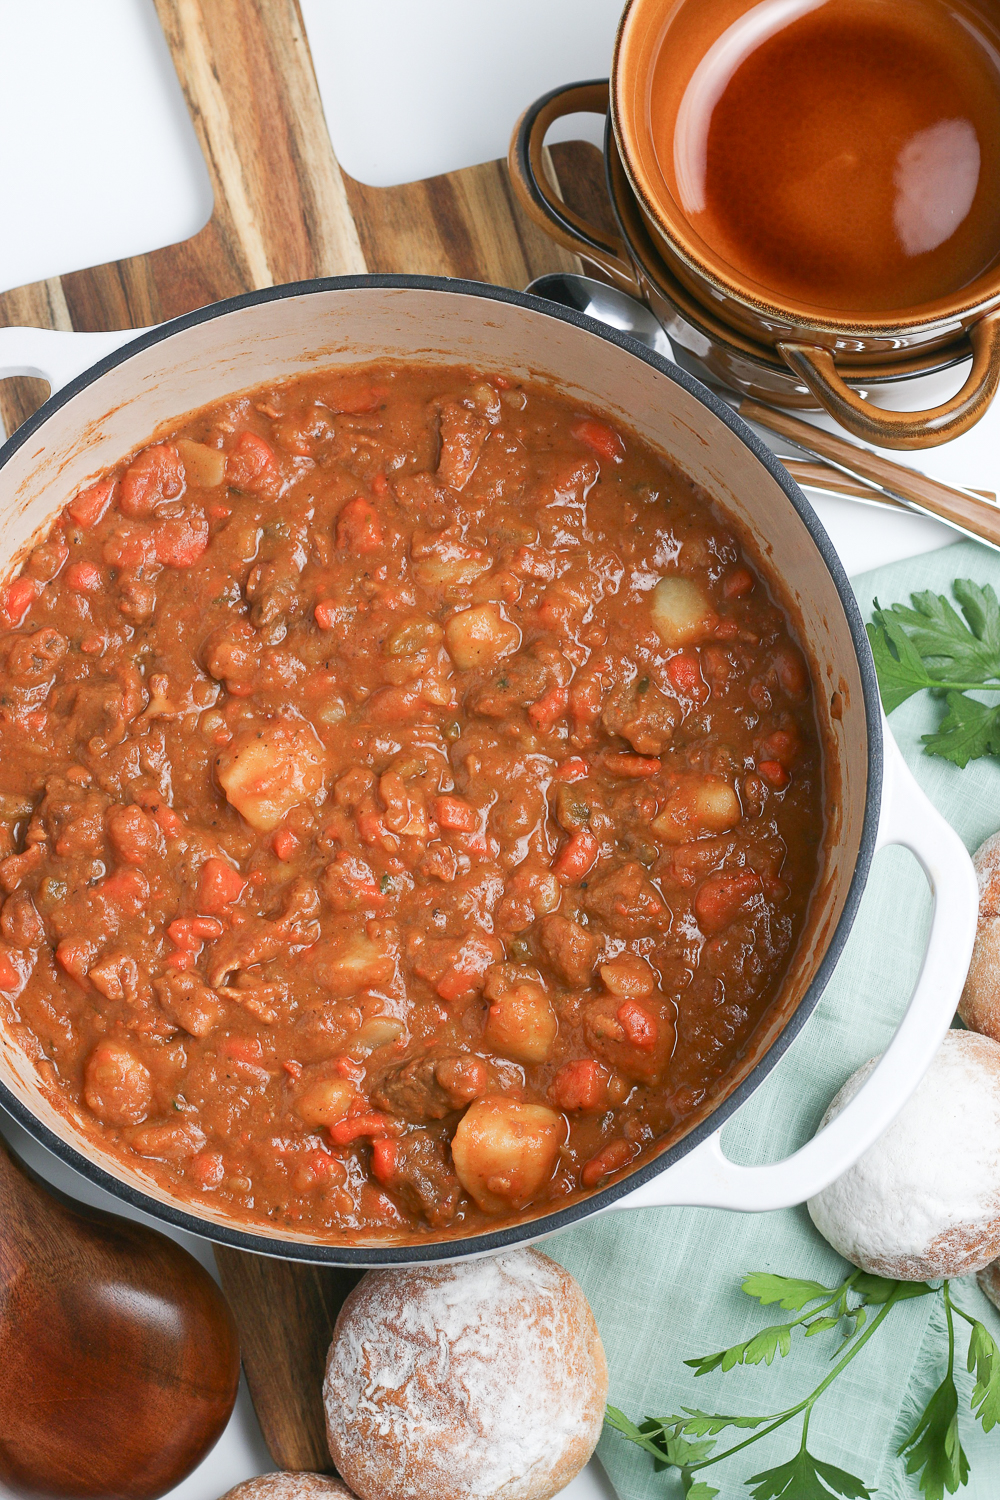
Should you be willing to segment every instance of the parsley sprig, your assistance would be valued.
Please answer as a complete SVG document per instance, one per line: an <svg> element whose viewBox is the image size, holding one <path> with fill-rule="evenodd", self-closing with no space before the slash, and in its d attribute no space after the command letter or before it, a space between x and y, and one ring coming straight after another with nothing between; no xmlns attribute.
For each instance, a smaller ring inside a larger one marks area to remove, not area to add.
<svg viewBox="0 0 1000 1500"><path fill-rule="evenodd" d="M1000 604L991 585L980 586L968 579L956 579L952 587L961 615L945 597L928 591L911 594L911 608L899 603L883 610L876 599L872 623L866 627L875 662L883 705L887 715L918 691L928 690L945 701L946 710L937 732L922 737L927 751L964 768L970 759L1000 754L1000 704L992 705L967 696L970 692L1000 693Z"/></svg>
<svg viewBox="0 0 1000 1500"><path fill-rule="evenodd" d="M959 1436L959 1399L955 1381L955 1313L971 1325L967 1368L977 1376L970 1406L988 1433L1000 1420L1000 1349L984 1325L953 1304L947 1280L936 1288L925 1282L895 1281L855 1271L833 1289L816 1282L759 1273L747 1277L741 1289L764 1306L775 1304L799 1316L763 1329L749 1339L718 1352L685 1361L698 1377L742 1365L770 1363L791 1353L794 1329L802 1327L807 1338L840 1329L843 1339L832 1355L835 1363L817 1387L790 1408L761 1416L720 1414L684 1406L681 1413L636 1424L615 1407L607 1407L606 1423L651 1456L656 1470L678 1469L687 1500L711 1500L721 1492L699 1477L701 1471L734 1456L801 1415L802 1421L799 1448L788 1461L745 1479L752 1500L872 1500L873 1490L857 1476L817 1458L808 1448L809 1421L815 1405L904 1300L935 1294L943 1298L948 1335L947 1372L899 1450L926 1500L942 1500L968 1481L969 1467ZM750 1435L718 1452L716 1438L727 1429L750 1430Z"/></svg>

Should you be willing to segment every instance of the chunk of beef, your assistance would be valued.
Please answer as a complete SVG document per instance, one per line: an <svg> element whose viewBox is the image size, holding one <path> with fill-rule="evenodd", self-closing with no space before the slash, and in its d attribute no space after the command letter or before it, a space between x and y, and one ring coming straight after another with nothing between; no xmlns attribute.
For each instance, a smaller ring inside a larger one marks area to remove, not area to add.
<svg viewBox="0 0 1000 1500"><path fill-rule="evenodd" d="M613 693L602 713L602 725L608 732L625 738L639 755L658 756L669 744L681 715L680 708L674 699L666 695L645 677L638 682L619 686Z"/></svg>
<svg viewBox="0 0 1000 1500"><path fill-rule="evenodd" d="M375 1086L370 1097L377 1108L417 1123L443 1118L464 1107L474 1098L488 1091L494 1084L493 1074L483 1059L470 1053L456 1052L439 1052L419 1055L390 1069Z"/></svg>
<svg viewBox="0 0 1000 1500"><path fill-rule="evenodd" d="M560 976L570 985L583 987L590 983L599 950L598 939L575 921L557 912L544 917L540 924L539 933L542 949L547 959Z"/></svg>
<svg viewBox="0 0 1000 1500"><path fill-rule="evenodd" d="M524 653L505 659L489 680L469 693L465 701L466 711L491 718L504 718L514 709L534 703L545 694L549 680L549 671L545 664L532 655Z"/></svg>
<svg viewBox="0 0 1000 1500"><path fill-rule="evenodd" d="M378 1142L373 1163L374 1173L380 1183L391 1191L410 1212L423 1215L433 1227L441 1227L450 1223L454 1217L461 1195L461 1187L451 1167L447 1145L423 1132L398 1139Z"/></svg>
<svg viewBox="0 0 1000 1500"><path fill-rule="evenodd" d="M474 472L491 429L490 422L465 406L453 401L442 402L440 417L440 431L441 447L437 473L438 479L452 489L462 491Z"/></svg>
<svg viewBox="0 0 1000 1500"><path fill-rule="evenodd" d="M609 932L622 937L641 936L669 921L669 912L656 888L649 879L642 865L635 861L628 861L591 886L585 893L585 904L588 911L598 918Z"/></svg>

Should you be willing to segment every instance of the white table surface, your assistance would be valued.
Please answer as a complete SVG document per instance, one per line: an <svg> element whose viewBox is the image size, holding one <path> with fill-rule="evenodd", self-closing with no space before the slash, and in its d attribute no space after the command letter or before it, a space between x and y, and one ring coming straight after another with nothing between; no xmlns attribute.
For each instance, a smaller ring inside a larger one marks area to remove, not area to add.
<svg viewBox="0 0 1000 1500"><path fill-rule="evenodd" d="M5 207L7 232L0 236L0 290L191 237L209 219L212 193L150 0L0 0L0 132L21 147L0 154L0 201ZM377 7L346 0L301 0L332 136L344 167L364 181L383 186L493 158L504 153L513 118L539 93L563 81L606 73L619 0L507 0L504 6L471 5L464 0L381 0ZM947 544L955 535L932 521L818 497L815 506L850 574ZM213 1500L238 1481L272 1467L243 1384L231 1422L216 1448L169 1500ZM931 474L973 487L1000 490L1000 405L961 441L912 459ZM52 1159L11 1122L0 1118L0 1129L42 1176L84 1201L141 1218ZM567 1500L613 1500L609 1483L595 1460L564 1493ZM165 1229L212 1271L209 1244L181 1232ZM956 386L954 373L939 381L941 391ZM903 389L892 403L908 404Z"/></svg>

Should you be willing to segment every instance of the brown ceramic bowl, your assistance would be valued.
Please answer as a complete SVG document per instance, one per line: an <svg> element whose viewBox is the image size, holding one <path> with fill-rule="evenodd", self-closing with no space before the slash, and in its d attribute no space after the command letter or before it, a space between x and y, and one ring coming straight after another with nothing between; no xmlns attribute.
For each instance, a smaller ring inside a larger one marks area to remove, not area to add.
<svg viewBox="0 0 1000 1500"><path fill-rule="evenodd" d="M714 0L709 7L699 0L628 0L619 26L611 77L611 118L621 161L656 248L677 280L704 306L714 309L725 324L774 349L834 416L850 431L886 446L912 448L931 445L963 432L982 416L1000 381L1000 263L995 263L966 287L920 307L881 314L828 310L776 296L773 290L744 277L700 236L683 210L673 168L656 153L648 108L652 74L668 84L668 116L677 113L696 68L723 36L732 38L757 0ZM840 363L843 358L862 366L917 351L943 350L965 335L974 353L973 369L963 390L937 410L917 413L879 412L846 385ZM995 20L980 6L984 31L1000 40Z"/></svg>
<svg viewBox="0 0 1000 1500"><path fill-rule="evenodd" d="M703 306L671 271L659 253L633 193L612 135L609 124L604 160L611 205L641 297L660 322L677 351L686 351L703 369L729 387L768 404L812 410L821 409L823 404L773 347L729 326L711 307ZM884 385L918 381L968 360L968 342L962 337L943 349L918 350L908 356L855 363L850 355L837 359L840 376L851 389L862 393Z"/></svg>
<svg viewBox="0 0 1000 1500"><path fill-rule="evenodd" d="M649 192L649 163L642 174L635 165L638 69L650 66L660 33L652 23L665 12L663 0L630 0L620 26L611 91L605 80L565 86L534 102L515 128L509 159L517 196L531 216L562 244L597 264L617 285L646 300L672 338L728 385L776 405L825 409L854 435L884 447L913 449L937 445L965 431L983 416L1000 382L1000 267L948 301L903 316L826 318L819 310L768 303L760 288L740 283L733 270L701 247L675 204L672 218L655 202ZM579 111L605 113L610 101L612 126L605 151L611 200L622 235L613 237L587 223L560 201L547 182L541 153L545 134L556 118ZM973 364L962 390L938 408L907 412L883 411L866 400L864 393L874 385L911 379L970 359ZM745 1L727 0L726 14Z"/></svg>

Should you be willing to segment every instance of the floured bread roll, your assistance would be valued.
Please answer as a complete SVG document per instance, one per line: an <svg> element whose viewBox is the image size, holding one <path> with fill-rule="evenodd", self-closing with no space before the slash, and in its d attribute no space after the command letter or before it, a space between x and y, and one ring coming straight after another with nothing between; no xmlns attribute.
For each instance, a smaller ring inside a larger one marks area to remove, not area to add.
<svg viewBox="0 0 1000 1500"><path fill-rule="evenodd" d="M979 885L979 912L976 938L967 979L959 1005L959 1015L970 1029L1000 1041L1000 833L996 833L985 840L973 857Z"/></svg>
<svg viewBox="0 0 1000 1500"><path fill-rule="evenodd" d="M256 1475L256 1479L245 1479L241 1485L235 1485L222 1496L222 1500L356 1500L349 1488L331 1475L306 1475L281 1469L271 1475Z"/></svg>
<svg viewBox="0 0 1000 1500"><path fill-rule="evenodd" d="M996 1308L1000 1311L1000 1261L995 1260L977 1273L977 1280L979 1287Z"/></svg>
<svg viewBox="0 0 1000 1500"><path fill-rule="evenodd" d="M807 1204L813 1223L840 1254L865 1271L896 1279L913 1280L960 1277L982 1269L1000 1253L1000 1043L970 1031L950 1030L919 1087L894 1122L854 1166ZM839 1092L824 1115L824 1125L849 1102L876 1065L876 1058L857 1071Z"/></svg>
<svg viewBox="0 0 1000 1500"><path fill-rule="evenodd" d="M332 1476L306 1472L278 1471L249 1479L230 1489L220 1500L356 1500L350 1490L338 1479Z"/></svg>
<svg viewBox="0 0 1000 1500"><path fill-rule="evenodd" d="M521 1250L456 1264L369 1273L349 1295L338 1318L328 1360L324 1394L330 1450L338 1470L362 1500L545 1500L566 1486L588 1461L600 1435L607 1392L606 1360L593 1316L580 1287L566 1271L536 1250Z"/></svg>

